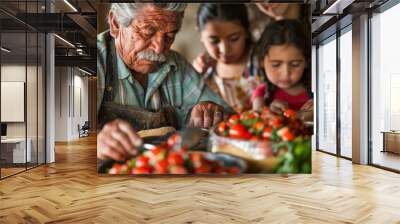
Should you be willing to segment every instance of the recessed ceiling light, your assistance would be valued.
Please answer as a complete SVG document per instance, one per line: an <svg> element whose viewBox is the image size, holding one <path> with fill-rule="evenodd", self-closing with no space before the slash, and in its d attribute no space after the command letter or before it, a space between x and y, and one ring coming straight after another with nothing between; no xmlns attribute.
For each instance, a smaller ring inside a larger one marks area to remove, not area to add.
<svg viewBox="0 0 400 224"><path fill-rule="evenodd" d="M77 46L74 45L70 42L60 36L56 34L53 35L68 45L74 48Z"/></svg>
<svg viewBox="0 0 400 224"><path fill-rule="evenodd" d="M7 53L10 53L12 51L4 47L1 47L1 49L0 47L1 51L3 51Z"/></svg>
<svg viewBox="0 0 400 224"><path fill-rule="evenodd" d="M78 12L78 11L68 0L64 0L64 1L73 11Z"/></svg>
<svg viewBox="0 0 400 224"><path fill-rule="evenodd" d="M78 71L79 70L84 73L91 76L92 74L93 76L93 74L89 72L78 67Z"/></svg>
<svg viewBox="0 0 400 224"><path fill-rule="evenodd" d="M326 8L322 14L326 15L329 14L342 14L344 9L353 3L356 0L335 0L327 9Z"/></svg>

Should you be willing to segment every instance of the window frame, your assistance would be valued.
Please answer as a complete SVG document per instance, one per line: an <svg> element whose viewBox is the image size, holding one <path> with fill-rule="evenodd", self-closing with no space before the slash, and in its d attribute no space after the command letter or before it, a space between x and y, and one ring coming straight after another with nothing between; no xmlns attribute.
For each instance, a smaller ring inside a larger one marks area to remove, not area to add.
<svg viewBox="0 0 400 224"><path fill-rule="evenodd" d="M318 41L316 45L316 107L316 122L315 126L316 130L316 149L317 151L332 155L341 158L352 161L352 158L342 155L341 150L341 135L340 102L341 104L340 93L341 70L340 63L340 37L348 32L352 32L352 23L349 16L346 16L339 20L332 26L336 26L336 31L327 37ZM318 101L320 89L319 82L319 68L320 66L318 62L319 56L319 52L318 50L321 44L325 44L334 40L336 41L336 103L336 152L332 153L320 148L319 137L320 130L319 129L319 116L318 116L320 108L318 104ZM341 27L339 26L339 22L343 26Z"/></svg>

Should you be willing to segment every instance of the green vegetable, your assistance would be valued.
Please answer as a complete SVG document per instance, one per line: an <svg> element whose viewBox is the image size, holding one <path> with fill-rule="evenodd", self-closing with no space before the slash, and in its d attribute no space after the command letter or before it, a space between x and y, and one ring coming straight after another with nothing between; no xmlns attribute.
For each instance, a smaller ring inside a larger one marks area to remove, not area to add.
<svg viewBox="0 0 400 224"><path fill-rule="evenodd" d="M292 142L283 142L273 145L273 151L276 152L283 147L287 147L288 151L281 156L279 165L275 168L275 172L280 173L311 173L311 140L302 137L298 137Z"/></svg>

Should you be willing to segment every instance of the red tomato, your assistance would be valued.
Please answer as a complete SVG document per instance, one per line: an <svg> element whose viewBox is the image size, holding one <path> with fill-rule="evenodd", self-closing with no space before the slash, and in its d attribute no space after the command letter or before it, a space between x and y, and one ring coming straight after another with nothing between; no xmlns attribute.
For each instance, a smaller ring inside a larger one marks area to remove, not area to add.
<svg viewBox="0 0 400 224"><path fill-rule="evenodd" d="M246 133L245 131L242 137L244 139L249 139L253 136L252 135L250 132L246 131Z"/></svg>
<svg viewBox="0 0 400 224"><path fill-rule="evenodd" d="M295 135L290 131L288 127L283 127L285 128L281 128L277 133L282 139L282 140L286 141L290 141L294 139L295 137Z"/></svg>
<svg viewBox="0 0 400 224"><path fill-rule="evenodd" d="M170 152L167 158L169 164L172 165L183 165L184 161L182 154L177 152Z"/></svg>
<svg viewBox="0 0 400 224"><path fill-rule="evenodd" d="M231 116L228 121L228 122L230 125L238 123L240 119L240 115L238 114L233 114L235 115L231 115Z"/></svg>
<svg viewBox="0 0 400 224"><path fill-rule="evenodd" d="M283 114L285 117L290 118L295 118L295 117L297 113L296 111L291 109L287 109Z"/></svg>
<svg viewBox="0 0 400 224"><path fill-rule="evenodd" d="M228 170L229 173L232 174L239 174L240 172L240 168L235 166L231 167L229 167Z"/></svg>
<svg viewBox="0 0 400 224"><path fill-rule="evenodd" d="M260 121L259 121L255 123L254 127L257 132L262 130L264 128L265 124L264 122Z"/></svg>
<svg viewBox="0 0 400 224"><path fill-rule="evenodd" d="M119 174L119 171L115 168L111 168L108 172L108 174Z"/></svg>
<svg viewBox="0 0 400 224"><path fill-rule="evenodd" d="M255 112L253 112L247 115L247 119L253 119L259 117L259 114Z"/></svg>
<svg viewBox="0 0 400 224"><path fill-rule="evenodd" d="M242 138L243 139L247 139L251 138L251 134L246 128L243 124L239 123L233 125L229 131L229 133L230 137L238 139Z"/></svg>
<svg viewBox="0 0 400 224"><path fill-rule="evenodd" d="M284 127L278 130L277 132L278 136L280 136L281 138L281 136L289 131L289 129L286 125L286 127Z"/></svg>
<svg viewBox="0 0 400 224"><path fill-rule="evenodd" d="M257 136L253 136L249 139L253 141L257 141L261 139L261 138Z"/></svg>
<svg viewBox="0 0 400 224"><path fill-rule="evenodd" d="M227 124L225 122L221 122L221 124L220 122L217 128L217 130L219 134L223 134L224 132L227 128Z"/></svg>
<svg viewBox="0 0 400 224"><path fill-rule="evenodd" d="M172 174L186 174L188 173L187 169L183 166L170 166L169 168L169 172Z"/></svg>
<svg viewBox="0 0 400 224"><path fill-rule="evenodd" d="M156 147L150 150L150 151L152 155L152 156L157 157L155 156L159 155L159 153L163 150L159 147Z"/></svg>
<svg viewBox="0 0 400 224"><path fill-rule="evenodd" d="M121 169L122 165L118 163L115 163L109 171L109 174L120 174Z"/></svg>
<svg viewBox="0 0 400 224"><path fill-rule="evenodd" d="M177 133L169 137L167 143L169 147L173 147L175 145L179 142L181 141L181 136Z"/></svg>
<svg viewBox="0 0 400 224"><path fill-rule="evenodd" d="M149 157L142 155L141 155L137 157L136 160L136 166L137 168L141 167L145 167L149 166Z"/></svg>
<svg viewBox="0 0 400 224"><path fill-rule="evenodd" d="M198 174L203 174L210 173L211 171L211 167L207 165L203 164L202 166L195 168L195 173Z"/></svg>
<svg viewBox="0 0 400 224"><path fill-rule="evenodd" d="M189 156L192 163L195 168L199 167L203 164L204 160L203 155L200 153L190 153Z"/></svg>
<svg viewBox="0 0 400 224"><path fill-rule="evenodd" d="M268 107L264 107L262 110L261 114L261 118L264 120L265 120L272 116L273 114Z"/></svg>
<svg viewBox="0 0 400 224"><path fill-rule="evenodd" d="M274 118L270 120L270 125L274 128L280 128L278 127L282 126L282 119L278 117Z"/></svg>
<svg viewBox="0 0 400 224"><path fill-rule="evenodd" d="M153 165L159 160L162 160L166 158L167 150L164 148L162 148L158 146L153 149L147 151L142 154L142 156L145 156L149 158L149 162L152 166Z"/></svg>
<svg viewBox="0 0 400 224"><path fill-rule="evenodd" d="M223 167L219 167L215 168L214 172L218 174L227 174L228 173L226 169Z"/></svg>
<svg viewBox="0 0 400 224"><path fill-rule="evenodd" d="M167 155L167 151L166 150L162 150L158 155L150 160L150 162L153 166L157 161L166 159Z"/></svg>
<svg viewBox="0 0 400 224"><path fill-rule="evenodd" d="M295 139L295 135L291 132L289 132L285 133L282 137L282 140L287 141L291 141Z"/></svg>
<svg viewBox="0 0 400 224"><path fill-rule="evenodd" d="M165 160L161 160L157 161L156 166L155 164L155 169L156 173L160 174L164 174L168 173L168 161L164 159Z"/></svg>
<svg viewBox="0 0 400 224"><path fill-rule="evenodd" d="M134 169L133 169L131 174L150 174L151 172L151 168L147 166L142 166L144 167L138 167Z"/></svg>
<svg viewBox="0 0 400 224"><path fill-rule="evenodd" d="M272 129L271 127L268 127L264 128L264 129L262 133L262 138L267 139L267 141L270 137L272 133Z"/></svg>

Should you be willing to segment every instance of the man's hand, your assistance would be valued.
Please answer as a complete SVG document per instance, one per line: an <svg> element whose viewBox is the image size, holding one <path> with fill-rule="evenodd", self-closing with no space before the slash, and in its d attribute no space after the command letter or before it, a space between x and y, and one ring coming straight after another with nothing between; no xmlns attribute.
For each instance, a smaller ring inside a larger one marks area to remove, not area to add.
<svg viewBox="0 0 400 224"><path fill-rule="evenodd" d="M201 102L199 103L193 107L189 123L189 126L191 126L203 128L209 128L221 121L222 121L224 117L229 116L222 111L224 111L223 107L214 103L210 102Z"/></svg>
<svg viewBox="0 0 400 224"><path fill-rule="evenodd" d="M288 103L286 101L277 99L273 101L270 105L270 106L271 111L278 113L282 113L288 109L289 107Z"/></svg>
<svg viewBox="0 0 400 224"><path fill-rule="evenodd" d="M97 158L105 160L103 159L111 158L115 160L123 160L137 153L137 147L141 146L142 140L136 133L133 129L130 124L122 120L115 120L111 122L106 124L101 131L97 134Z"/></svg>
<svg viewBox="0 0 400 224"><path fill-rule="evenodd" d="M194 68L198 73L202 75L206 73L207 69L211 67L215 67L216 63L216 61L210 57L207 53L203 52L194 60L192 64Z"/></svg>

